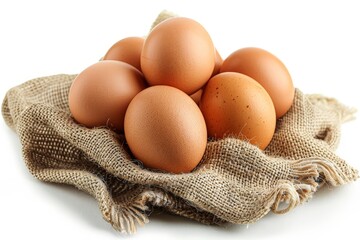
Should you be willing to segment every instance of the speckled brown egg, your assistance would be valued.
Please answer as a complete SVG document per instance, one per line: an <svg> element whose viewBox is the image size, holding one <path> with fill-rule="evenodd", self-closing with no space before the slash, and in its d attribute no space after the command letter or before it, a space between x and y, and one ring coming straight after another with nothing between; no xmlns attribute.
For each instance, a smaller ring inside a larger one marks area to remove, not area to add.
<svg viewBox="0 0 360 240"><path fill-rule="evenodd" d="M144 42L144 38L138 37L127 37L115 43L107 52L103 58L103 60L114 60L126 62L141 71L140 60L141 53Z"/></svg>
<svg viewBox="0 0 360 240"><path fill-rule="evenodd" d="M236 137L248 141L261 149L265 149L270 142L275 131L276 119L275 110L271 98L264 88L257 82L253 79L243 74L232 72L225 72L217 75L210 79L204 89L200 103L200 107L206 122L208 135L213 138Z"/></svg>
<svg viewBox="0 0 360 240"><path fill-rule="evenodd" d="M173 17L162 22L153 29L148 36L145 41L141 56L141 68L150 86L151 85L167 85L175 87L183 91L188 94L193 94L203 86L210 77L214 69L215 59L215 49L212 41L208 33L201 24L191 19L182 17Z"/></svg>
<svg viewBox="0 0 360 240"><path fill-rule="evenodd" d="M207 141L207 135L205 121L200 110L194 101L186 94L180 90L173 87L162 85L147 88L135 96L131 102L126 112L124 125L125 135L128 145L135 157L143 162L144 166L153 169L174 173L186 173L192 171L199 163L204 153Z"/></svg>
<svg viewBox="0 0 360 240"><path fill-rule="evenodd" d="M277 118L279 118L285 114L291 107L294 97L295 91L291 77L285 65L275 56L269 52L259 48L243 48L234 52L224 60L220 72L238 72L249 76L261 84L269 94L274 104Z"/></svg>
<svg viewBox="0 0 360 240"><path fill-rule="evenodd" d="M96 63L83 70L74 80L70 88L69 95L69 107L73 117L79 123L87 127L93 127L106 126L117 131L123 131L124 119L125 113L128 105L135 95L146 87L146 83L141 72L134 67L124 62L111 60L104 60Z"/></svg>

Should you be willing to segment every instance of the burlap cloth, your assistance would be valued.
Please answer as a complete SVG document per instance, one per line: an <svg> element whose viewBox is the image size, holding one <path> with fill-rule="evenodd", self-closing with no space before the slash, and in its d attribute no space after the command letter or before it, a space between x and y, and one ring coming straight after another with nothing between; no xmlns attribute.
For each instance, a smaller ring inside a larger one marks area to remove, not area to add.
<svg viewBox="0 0 360 240"><path fill-rule="evenodd" d="M191 173L177 175L150 171L146 169L137 161L131 158L124 137L111 131L105 127L91 129L83 127L76 123L71 116L68 105L68 92L75 75L60 75L33 79L11 89L7 93L2 105L2 113L7 125L16 131L21 140L23 157L30 172L41 181L70 184L90 194L97 200L104 219L119 231L131 233L136 232L136 223L141 225L148 222L149 210L156 207L208 224L217 224L232 223L243 224L256 222L270 211L277 213L284 213L310 198L323 183L334 186L345 184L358 178L358 172L334 153L340 138L340 124L353 117L354 111L344 106L333 99L317 95L305 95L297 89L292 107L288 113L277 122L276 132L270 144L264 152L246 142L232 138L209 142L202 160L198 167Z"/></svg>

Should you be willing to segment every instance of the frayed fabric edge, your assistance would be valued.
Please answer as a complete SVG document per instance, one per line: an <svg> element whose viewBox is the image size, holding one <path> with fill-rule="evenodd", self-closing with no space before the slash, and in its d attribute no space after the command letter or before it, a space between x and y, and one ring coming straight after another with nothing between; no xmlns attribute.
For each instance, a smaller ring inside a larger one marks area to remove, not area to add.
<svg viewBox="0 0 360 240"><path fill-rule="evenodd" d="M292 167L291 176L294 181L284 180L279 180L278 184L268 197L266 206L273 212L277 214L283 214L288 212L300 204L312 197L313 195L322 184L323 180L333 186L339 186L355 180L359 177L358 173L352 178L347 177L336 164L324 158L312 157L314 158L309 158L297 160L291 163ZM320 177L323 177L322 181L318 182Z"/></svg>
<svg viewBox="0 0 360 240"><path fill-rule="evenodd" d="M342 123L344 123L352 120L355 119L355 115L357 111L357 109L356 108L347 106L341 103L337 100L334 98L326 97L320 94L309 94L307 95L310 101L315 104L320 104L325 108L332 109L339 114L340 119Z"/></svg>

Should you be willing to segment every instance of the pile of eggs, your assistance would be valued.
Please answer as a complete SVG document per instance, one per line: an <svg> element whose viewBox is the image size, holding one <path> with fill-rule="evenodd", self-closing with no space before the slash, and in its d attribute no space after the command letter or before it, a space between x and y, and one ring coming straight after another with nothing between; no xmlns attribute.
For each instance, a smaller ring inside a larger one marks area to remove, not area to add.
<svg viewBox="0 0 360 240"><path fill-rule="evenodd" d="M131 37L120 40L112 46L101 60L85 69L74 79L69 92L69 105L72 116L78 123L90 128L104 126L125 135L126 141L134 157L141 161L146 167L172 173L189 173L198 165L204 154L208 138L215 139L234 137L247 141L263 150L271 142L276 126L276 120L285 114L292 105L295 90L289 73L283 63L271 53L258 48L243 48L236 51L223 60L214 46L210 36L203 26L191 19L182 17L173 17L157 25L146 38Z"/></svg>

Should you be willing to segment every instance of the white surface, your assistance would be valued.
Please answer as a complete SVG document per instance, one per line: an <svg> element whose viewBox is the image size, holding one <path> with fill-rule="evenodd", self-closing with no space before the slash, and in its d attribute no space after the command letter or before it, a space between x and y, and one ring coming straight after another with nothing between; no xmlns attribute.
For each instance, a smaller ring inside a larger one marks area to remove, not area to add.
<svg viewBox="0 0 360 240"><path fill-rule="evenodd" d="M0 96L3 97L9 88L36 77L61 73L77 73L100 58L113 43L122 38L133 35L141 36L146 34L152 22L161 10L166 9L197 20L205 26L211 35L218 50L224 58L233 51L241 47L254 46L264 48L278 56L287 66L297 87L308 93L320 93L337 98L345 104L360 108L359 84L360 56L360 13L357 1L296 1L252 1L198 1L39 1L13 1L0 2ZM0 192L0 239L121 239L125 237L114 231L102 218L95 201L87 195L71 187L43 183L33 178L26 169L21 154L21 146L16 134L0 121L1 138ZM284 215L269 214L256 223L248 226L233 226L226 228L207 226L179 217L162 214L151 214L149 224L139 228L137 234L126 238L134 239L291 239L342 238L359 235L360 185L359 181L339 188L325 188L315 195L313 199ZM360 170L359 148L360 119L344 124L342 138L337 153Z"/></svg>

